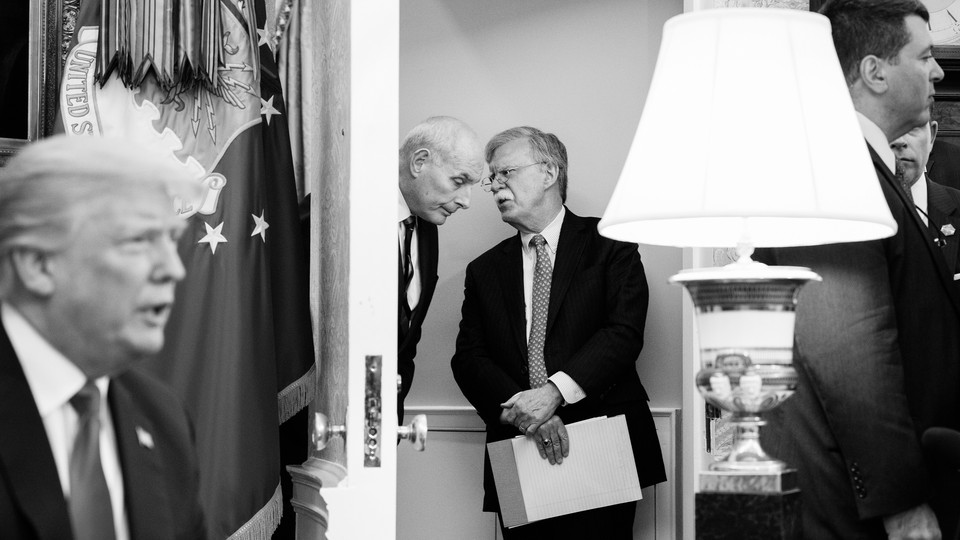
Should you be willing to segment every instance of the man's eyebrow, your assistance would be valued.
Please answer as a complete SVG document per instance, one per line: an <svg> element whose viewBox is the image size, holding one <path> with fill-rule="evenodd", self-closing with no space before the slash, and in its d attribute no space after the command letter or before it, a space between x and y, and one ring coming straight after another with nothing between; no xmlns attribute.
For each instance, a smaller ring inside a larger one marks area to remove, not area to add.
<svg viewBox="0 0 960 540"><path fill-rule="evenodd" d="M457 176L463 177L463 178L472 183L476 182L480 179L482 174L475 176L467 169L459 170Z"/></svg>

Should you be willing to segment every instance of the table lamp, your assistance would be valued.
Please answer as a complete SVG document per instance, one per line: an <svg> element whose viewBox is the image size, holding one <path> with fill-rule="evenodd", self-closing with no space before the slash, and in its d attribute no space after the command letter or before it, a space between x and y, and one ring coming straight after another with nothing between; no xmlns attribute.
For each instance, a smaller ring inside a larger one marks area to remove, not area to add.
<svg viewBox="0 0 960 540"><path fill-rule="evenodd" d="M676 16L666 22L648 97L621 175L598 227L602 235L623 241L681 247L737 248L738 260L722 268L684 270L670 279L686 287L695 305L701 365L696 384L706 401L733 414L734 440L729 456L709 465L714 474L701 474L701 490L741 485L744 477L753 490L783 491L784 463L765 454L758 441L763 414L788 398L796 387L797 376L792 363L795 309L801 286L820 277L807 268L766 266L750 259L754 247L783 247L870 240L891 236L898 230L880 188L832 41L829 19L815 13L791 10L738 8L705 10Z"/></svg>

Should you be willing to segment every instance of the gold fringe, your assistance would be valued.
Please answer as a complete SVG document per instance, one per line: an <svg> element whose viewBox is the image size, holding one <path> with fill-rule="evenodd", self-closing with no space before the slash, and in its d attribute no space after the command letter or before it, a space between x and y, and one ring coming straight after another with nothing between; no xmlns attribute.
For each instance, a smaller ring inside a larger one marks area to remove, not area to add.
<svg viewBox="0 0 960 540"><path fill-rule="evenodd" d="M278 404L279 424L282 424L310 403L314 398L316 391L316 366L315 362L305 374L278 393Z"/></svg>
<svg viewBox="0 0 960 540"><path fill-rule="evenodd" d="M239 528L236 532L229 536L227 540L269 540L278 526L283 512L281 488L279 482L274 493L274 494L264 507L259 510L249 521Z"/></svg>

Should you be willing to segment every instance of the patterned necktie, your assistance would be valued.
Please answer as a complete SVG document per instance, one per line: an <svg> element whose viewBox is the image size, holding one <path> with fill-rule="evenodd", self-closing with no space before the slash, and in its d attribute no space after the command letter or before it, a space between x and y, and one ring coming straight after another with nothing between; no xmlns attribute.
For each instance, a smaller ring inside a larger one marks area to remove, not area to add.
<svg viewBox="0 0 960 540"><path fill-rule="evenodd" d="M412 280L414 273L411 251L411 246L413 234L415 226L415 217L412 215L400 222L404 228L403 256L402 257L400 273L402 277L402 282L401 297L399 313L399 321L401 329L404 334L409 327L412 313L407 296L407 291Z"/></svg>
<svg viewBox="0 0 960 540"><path fill-rule="evenodd" d="M70 457L69 467L70 479L70 497L69 506L75 540L110 540L115 538L114 524L110 496L101 463L99 445L100 421L100 391L93 381L89 381L70 401L78 415L78 430Z"/></svg>
<svg viewBox="0 0 960 540"><path fill-rule="evenodd" d="M907 199L911 205L915 205L912 192L911 185L905 181L903 167L901 161L897 159L895 170L896 168L895 175L897 179L905 193Z"/></svg>
<svg viewBox="0 0 960 540"><path fill-rule="evenodd" d="M545 332L549 305L552 268L545 239L540 235L535 235L531 241L536 249L537 259L535 267L532 293L533 299L531 328L528 344L529 379L531 388L538 388L547 383L547 376L544 355Z"/></svg>

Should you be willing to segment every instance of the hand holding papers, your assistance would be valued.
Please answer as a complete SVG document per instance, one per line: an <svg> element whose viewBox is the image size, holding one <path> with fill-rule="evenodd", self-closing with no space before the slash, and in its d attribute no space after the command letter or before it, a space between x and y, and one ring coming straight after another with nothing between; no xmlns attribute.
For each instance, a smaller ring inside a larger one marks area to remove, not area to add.
<svg viewBox="0 0 960 540"><path fill-rule="evenodd" d="M495 442L487 445L498 493L503 522L507 528L557 516L642 499L641 490L625 418L621 415L613 418L599 417L565 426L570 438L570 451L561 466L553 466L541 457L534 441L524 437Z"/></svg>

